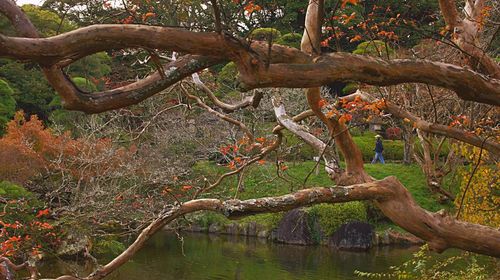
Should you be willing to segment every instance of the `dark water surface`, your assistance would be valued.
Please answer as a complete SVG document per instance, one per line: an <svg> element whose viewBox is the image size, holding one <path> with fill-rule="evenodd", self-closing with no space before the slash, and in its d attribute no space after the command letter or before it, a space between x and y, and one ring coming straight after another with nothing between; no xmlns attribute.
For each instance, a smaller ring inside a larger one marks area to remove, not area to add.
<svg viewBox="0 0 500 280"><path fill-rule="evenodd" d="M299 280L326 279L357 279L353 274L354 269L369 272L386 272L389 266L398 265L411 258L412 253L416 251L417 247L407 249L386 247L372 250L368 253L337 251L325 246L298 246L277 244L254 238L219 235L191 234L183 234L183 243L175 234L168 232L160 232L153 237L144 248L139 251L134 258L109 278L117 280L170 279L176 280L187 279L223 279L240 280L295 279ZM42 271L43 277L56 276L72 271L79 271L81 276L85 276L93 268L74 264L68 268L68 262L56 261L44 265ZM105 264L105 259L100 261Z"/></svg>

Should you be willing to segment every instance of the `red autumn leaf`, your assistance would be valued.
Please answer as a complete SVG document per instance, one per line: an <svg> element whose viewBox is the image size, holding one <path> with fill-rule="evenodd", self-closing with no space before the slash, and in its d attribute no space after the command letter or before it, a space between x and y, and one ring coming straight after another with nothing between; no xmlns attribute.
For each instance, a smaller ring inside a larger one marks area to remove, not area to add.
<svg viewBox="0 0 500 280"><path fill-rule="evenodd" d="M357 5L359 0L342 0L341 8L345 8L346 4L349 3L353 5Z"/></svg>
<svg viewBox="0 0 500 280"><path fill-rule="evenodd" d="M328 104L328 103L325 99L321 99L318 101L318 105L321 109L322 108Z"/></svg>
<svg viewBox="0 0 500 280"><path fill-rule="evenodd" d="M350 41L351 43L354 42L359 41L363 38L359 35L355 35Z"/></svg>
<svg viewBox="0 0 500 280"><path fill-rule="evenodd" d="M39 210L37 216L36 214L36 218L41 218L43 216L48 216L49 214L49 209L45 209L43 210Z"/></svg>

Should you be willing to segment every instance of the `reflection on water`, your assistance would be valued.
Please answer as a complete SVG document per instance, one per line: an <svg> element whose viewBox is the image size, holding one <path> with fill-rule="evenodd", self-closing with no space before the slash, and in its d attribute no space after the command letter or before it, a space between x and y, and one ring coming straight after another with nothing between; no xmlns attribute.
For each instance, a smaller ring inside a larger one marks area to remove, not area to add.
<svg viewBox="0 0 500 280"><path fill-rule="evenodd" d="M175 234L162 232L154 236L143 249L138 252L134 258L109 278L117 280L172 279L178 280L185 279L229 279L233 280L252 279L262 280L273 279L355 279L353 271L357 269L362 271L377 272L385 271L390 265L398 265L410 258L412 253L419 248L401 249L384 247L379 249L374 249L367 253L351 252L339 252L325 246L299 246L276 244L261 239L222 235L184 234L182 243ZM74 265L68 268L61 260L43 265L42 272L44 277L56 276L73 271L85 276L92 268Z"/></svg>

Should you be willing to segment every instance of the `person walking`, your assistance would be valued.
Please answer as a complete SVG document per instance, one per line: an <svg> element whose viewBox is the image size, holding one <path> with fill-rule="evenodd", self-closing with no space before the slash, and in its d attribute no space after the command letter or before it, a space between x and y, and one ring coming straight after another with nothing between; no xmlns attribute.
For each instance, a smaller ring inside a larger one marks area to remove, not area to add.
<svg viewBox="0 0 500 280"><path fill-rule="evenodd" d="M385 162L382 154L383 152L383 148L382 139L381 141L382 136L381 135L377 135L375 136L376 140L375 147L374 152L375 150L375 155L371 163L373 164L376 163L377 159L383 164L385 164Z"/></svg>

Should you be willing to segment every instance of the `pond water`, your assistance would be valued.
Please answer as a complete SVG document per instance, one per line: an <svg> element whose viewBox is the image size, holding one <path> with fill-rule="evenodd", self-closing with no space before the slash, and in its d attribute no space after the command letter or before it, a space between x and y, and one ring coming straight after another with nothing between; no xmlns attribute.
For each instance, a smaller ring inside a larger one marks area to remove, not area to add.
<svg viewBox="0 0 500 280"><path fill-rule="evenodd" d="M172 232L160 232L153 237L142 250L138 252L135 257L109 278L117 280L172 279L176 280L187 279L200 279L213 280L226 279L237 280L248 279L252 280L283 279L311 280L316 279L357 279L353 273L354 269L369 272L382 272L387 270L389 266L398 265L409 259L418 248L392 248L388 247L373 249L369 252L339 252L325 246L299 246L278 244L255 238L221 235L191 234L182 234L183 242ZM66 262L59 260L44 264L41 268L43 277L52 277L73 271L85 276L92 268Z"/></svg>

